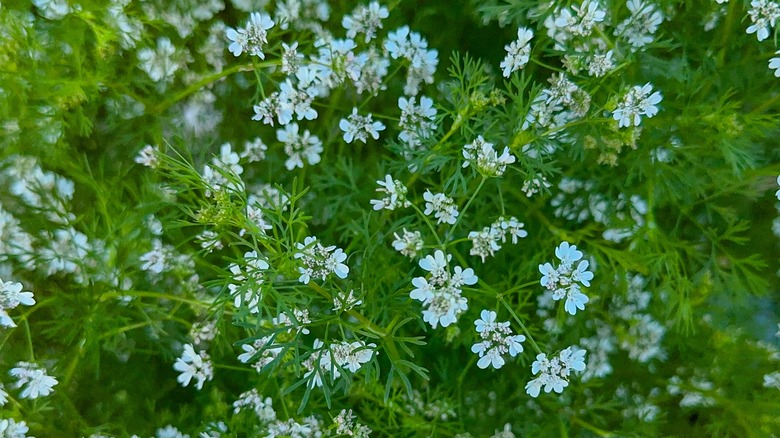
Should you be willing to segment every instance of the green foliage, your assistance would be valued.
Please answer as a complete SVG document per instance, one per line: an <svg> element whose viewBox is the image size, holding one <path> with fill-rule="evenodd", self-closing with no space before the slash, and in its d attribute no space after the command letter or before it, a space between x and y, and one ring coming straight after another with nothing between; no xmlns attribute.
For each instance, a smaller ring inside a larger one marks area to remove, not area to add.
<svg viewBox="0 0 780 438"><path fill-rule="evenodd" d="M780 434L778 348L777 212L772 204L780 167L777 78L766 64L777 55L774 28L763 42L747 32L754 6L745 2L643 2L556 2L545 4L523 0L391 2L372 42L359 32L347 45L344 15L357 16L356 2L144 2L90 0L79 3L53 1L3 2L0 16L0 437L23 420L32 436L164 436L168 424L191 436L361 436L360 424L378 436L771 436ZM570 351L587 350L585 370L566 368L565 389L531 394L543 353L548 360ZM512 335L523 336L522 351L502 350L500 365L483 359L477 328L490 310ZM576 246L587 265L572 262L587 302L572 312L568 282L556 290L544 265L563 270L562 241ZM50 396L27 397L13 370L28 361L58 380ZM244 32L251 12L267 13L275 25L253 40L236 57L233 32ZM522 52L518 27L532 32L525 60L506 68L507 51ZM7 299L16 282L34 294L34 305ZM296 76L287 67L293 42L308 70ZM605 14L587 26L576 18L589 4ZM430 200L439 193L458 214L448 219ZM647 83L636 117L619 115ZM430 267L438 251L445 257L446 282ZM348 140L352 114L372 119ZM448 301L426 299L423 282ZM181 368L205 362L189 380ZM600 73L595 67L608 53L612 63ZM413 34L397 45L405 24ZM418 231L419 246L405 238Z"/></svg>

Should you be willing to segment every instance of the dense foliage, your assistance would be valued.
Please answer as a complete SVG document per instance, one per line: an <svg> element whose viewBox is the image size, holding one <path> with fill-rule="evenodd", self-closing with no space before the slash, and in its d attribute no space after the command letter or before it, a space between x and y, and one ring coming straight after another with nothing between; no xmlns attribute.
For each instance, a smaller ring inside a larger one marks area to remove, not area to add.
<svg viewBox="0 0 780 438"><path fill-rule="evenodd" d="M534 436L780 436L780 335L777 275L780 185L780 55L775 29L780 2L724 0L445 1L205 0L32 0L0 3L0 437L83 437Z"/></svg>

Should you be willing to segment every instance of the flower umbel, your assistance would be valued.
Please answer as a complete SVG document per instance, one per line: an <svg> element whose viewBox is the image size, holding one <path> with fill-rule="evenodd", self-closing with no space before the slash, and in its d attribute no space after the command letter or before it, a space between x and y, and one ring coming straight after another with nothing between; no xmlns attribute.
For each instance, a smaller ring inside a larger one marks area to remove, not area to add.
<svg viewBox="0 0 780 438"><path fill-rule="evenodd" d="M584 255L576 246L564 241L556 248L555 253L561 262L557 268L548 262L538 267L543 276L540 281L541 285L547 288L552 294L552 298L556 301L566 298L564 309L573 316L578 310L584 310L584 305L589 301L588 297L581 292L581 286L589 287L594 274L588 270L589 262L585 260L579 261ZM573 266L576 261L580 262L576 267Z"/></svg>

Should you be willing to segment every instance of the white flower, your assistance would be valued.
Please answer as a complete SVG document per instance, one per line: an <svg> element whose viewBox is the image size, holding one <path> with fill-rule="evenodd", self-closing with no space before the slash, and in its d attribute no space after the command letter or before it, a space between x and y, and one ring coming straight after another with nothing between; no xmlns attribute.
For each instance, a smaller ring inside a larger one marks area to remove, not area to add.
<svg viewBox="0 0 780 438"><path fill-rule="evenodd" d="M509 44L504 47L507 52L506 56L500 65L504 77L509 78L512 72L522 69L529 62L531 49L530 42L533 36L533 31L524 27L520 27L517 33L518 39Z"/></svg>
<svg viewBox="0 0 780 438"><path fill-rule="evenodd" d="M289 158L285 162L285 166L288 170L292 170L297 167L304 168L304 159L309 166L320 162L320 154L323 150L322 143L318 137L310 134L309 130L305 130L302 135L296 122L286 125L284 129L277 130L277 139L284 144L284 149Z"/></svg>
<svg viewBox="0 0 780 438"><path fill-rule="evenodd" d="M433 100L423 95L420 99L419 106L416 105L416 97L407 98L403 97L399 98L398 103L401 113L399 125L402 131L399 135L399 139L413 148L419 146L422 140L430 137L436 128L435 122L437 111L433 106Z"/></svg>
<svg viewBox="0 0 780 438"><path fill-rule="evenodd" d="M412 258L416 257L417 253L422 249L424 244L421 233L418 231L408 231L404 228L402 231L402 236L399 236L398 233L394 233L395 239L392 244L393 248L398 251L403 255Z"/></svg>
<svg viewBox="0 0 780 438"><path fill-rule="evenodd" d="M766 388L771 388L780 389L780 371L775 371L777 372L770 373L763 376L763 386Z"/></svg>
<svg viewBox="0 0 780 438"><path fill-rule="evenodd" d="M631 15L628 17L616 27L614 34L623 37L628 41L632 48L639 49L653 42L654 36L664 19L663 15L655 4L651 2L646 3L641 0L628 0L626 3Z"/></svg>
<svg viewBox="0 0 780 438"><path fill-rule="evenodd" d="M770 28L775 26L775 22L780 16L780 4L770 0L755 0L751 1L752 8L748 12L752 23L746 30L748 34L756 33L758 41L762 41L769 37Z"/></svg>
<svg viewBox="0 0 780 438"><path fill-rule="evenodd" d="M167 425L166 427L157 429L155 433L155 438L190 438L188 434L184 434L175 427L171 425Z"/></svg>
<svg viewBox="0 0 780 438"><path fill-rule="evenodd" d="M174 59L176 48L167 37L160 37L157 41L157 45L156 49L146 48L139 50L137 56L140 63L139 67L148 74L151 79L156 82L167 81L171 79L180 66Z"/></svg>
<svg viewBox="0 0 780 438"><path fill-rule="evenodd" d="M562 393L564 388L568 386L572 371L581 372L585 370L586 366L584 359L586 351L573 346L565 349L556 356L549 358L543 353L538 354L532 365L532 373L539 376L525 384L526 392L533 397L537 397L542 387L546 393L553 391L557 393Z"/></svg>
<svg viewBox="0 0 780 438"><path fill-rule="evenodd" d="M0 407L4 406L7 403L8 399L8 395L2 383L0 383ZM0 427L0 432L2 432L2 430Z"/></svg>
<svg viewBox="0 0 780 438"><path fill-rule="evenodd" d="M246 52L251 55L265 60L265 55L263 52L263 45L267 43L267 31L272 28L274 24L269 15L254 12L250 14L250 19L245 28L236 30L232 28L227 28L226 32L226 36L231 42L228 48L231 53L237 57Z"/></svg>
<svg viewBox="0 0 780 438"><path fill-rule="evenodd" d="M233 412L236 414L240 412L246 408L250 408L262 423L270 422L276 420L277 416L275 411L272 406L273 402L270 397L264 397L254 388L240 394L238 399L233 404Z"/></svg>
<svg viewBox="0 0 780 438"><path fill-rule="evenodd" d="M17 327L6 311L15 308L19 305L31 306L36 303L33 297L33 293L28 291L22 291L23 287L22 283L10 281L4 282L0 277L0 326L12 328Z"/></svg>
<svg viewBox="0 0 780 438"><path fill-rule="evenodd" d="M481 174L491 177L496 177L504 174L507 165L514 163L516 159L510 152L508 147L504 147L503 153L499 156L497 152L493 149L493 144L485 141L480 134L473 142L465 145L462 152L463 156L466 160L463 164L464 169L472 163Z"/></svg>
<svg viewBox="0 0 780 438"><path fill-rule="evenodd" d="M181 357L177 359L173 366L174 370L179 371L181 374L177 377L177 381L186 387L194 376L196 380L196 386L198 390L202 389L204 382L213 378L213 367L211 363L209 355L205 351L195 352L194 348L192 344L186 344Z"/></svg>
<svg viewBox="0 0 780 438"><path fill-rule="evenodd" d="M157 148L150 145L146 145L139 153L139 155L135 158L135 162L143 165L148 167L155 168L159 165L159 160L158 156L159 152Z"/></svg>
<svg viewBox="0 0 780 438"><path fill-rule="evenodd" d="M28 362L18 362L15 367L8 372L11 376L16 378L15 388L19 388L24 387L20 395L21 398L26 398L35 399L39 397L47 396L53 392L53 387L59 383L54 377L48 376L45 368Z"/></svg>
<svg viewBox="0 0 780 438"><path fill-rule="evenodd" d="M774 57L769 60L769 68L773 70L774 70L774 76L776 77L780 77L780 57ZM780 55L780 51L776 51L774 55Z"/></svg>
<svg viewBox="0 0 780 438"><path fill-rule="evenodd" d="M476 330L479 334L481 340L473 345L471 349L473 353L477 353L480 358L477 364L478 368L484 369L491 365L495 369L501 368L505 363L503 355L507 353L514 357L523 351L522 343L526 338L522 335L513 335L509 322L496 322L496 312L483 309L480 315L482 318L475 321Z"/></svg>
<svg viewBox="0 0 780 438"><path fill-rule="evenodd" d="M775 194L777 199L780 200L780 189L778 189ZM780 176L778 176L776 181L779 186L780 184ZM778 331L778 335L780 338L780 324L778 324L779 329Z"/></svg>
<svg viewBox="0 0 780 438"><path fill-rule="evenodd" d="M324 281L328 275L332 273L342 279L346 278L349 272L349 267L343 263L346 260L347 256L342 249L335 246L324 247L317 241L316 237L310 236L305 238L303 243L296 243L297 252L295 253L294 258L301 259L303 266L299 268L300 275L299 281L307 285L312 278L319 278Z"/></svg>
<svg viewBox="0 0 780 438"><path fill-rule="evenodd" d="M344 133L343 138L346 143L352 143L355 139L367 144L367 139L369 135L376 141L379 137L379 131L385 130L385 126L380 122L376 122L372 121L372 115L362 116L358 115L357 108L353 108L352 114L346 119L340 119L339 127Z"/></svg>
<svg viewBox="0 0 780 438"><path fill-rule="evenodd" d="M452 225L456 223L458 215L457 207L454 203L453 199L441 193L434 194L427 189L422 198L426 201L424 214L429 215L433 213L439 224L446 223Z"/></svg>
<svg viewBox="0 0 780 438"><path fill-rule="evenodd" d="M29 429L24 421L17 422L12 419L0 419L0 437L7 438L26 438L26 434L29 430Z"/></svg>
<svg viewBox="0 0 780 438"><path fill-rule="evenodd" d="M378 179L377 183L380 187L376 189L377 192L386 193L385 197L379 200L370 200L374 210L380 210L382 209L393 210L397 208L402 208L409 207L411 204L406 197L407 189L399 180L394 180L389 174L385 176L384 181Z"/></svg>
<svg viewBox="0 0 780 438"><path fill-rule="evenodd" d="M365 43L370 42L376 35L376 30L382 28L382 20L389 17L389 12L387 8L380 5L377 1L372 1L368 6L362 5L358 5L353 11L351 15L345 15L342 19L342 26L347 30L346 34L348 38L355 38L359 32L365 35Z"/></svg>
<svg viewBox="0 0 780 438"><path fill-rule="evenodd" d="M555 250L556 257L561 261L556 269L551 263L539 264L539 270L542 275L539 283L552 294L552 299L556 301L566 298L564 308L570 315L575 315L578 310L584 310L584 305L589 301L588 297L581 292L581 286L589 287L594 274L588 270L589 262L582 259L583 254L575 245L571 245L567 242L562 242ZM578 261L576 268L573 264Z"/></svg>
<svg viewBox="0 0 780 438"><path fill-rule="evenodd" d="M653 92L652 84L648 83L643 86L635 86L624 95L613 113L613 119L619 122L619 127L639 126L641 122L641 115L652 117L656 115L658 111L656 105L660 103L663 98L659 91Z"/></svg>
<svg viewBox="0 0 780 438"><path fill-rule="evenodd" d="M456 322L458 316L468 308L467 301L461 294L461 286L477 284L478 279L471 268L464 269L459 266L454 266L451 273L447 267L453 256L449 254L445 255L443 251L437 250L433 255L429 255L419 261L419 266L430 273L427 277L414 277L411 284L415 287L410 293L410 298L420 301L424 305L423 320L435 328L440 324L446 327Z"/></svg>

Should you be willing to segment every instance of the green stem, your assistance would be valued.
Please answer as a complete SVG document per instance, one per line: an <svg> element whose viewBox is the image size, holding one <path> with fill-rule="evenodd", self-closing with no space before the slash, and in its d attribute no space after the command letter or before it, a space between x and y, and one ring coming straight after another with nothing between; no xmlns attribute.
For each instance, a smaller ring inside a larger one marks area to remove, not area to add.
<svg viewBox="0 0 780 438"><path fill-rule="evenodd" d="M260 68L267 67L279 64L281 61L267 61L269 62L260 63L256 65L248 64L237 65L206 77L192 84L181 92L153 107L148 113L151 115L159 115L173 105L198 91L207 85L226 77L239 72L250 71L256 68Z"/></svg>
<svg viewBox="0 0 780 438"><path fill-rule="evenodd" d="M483 176L479 184L465 205L459 213L455 223L451 227L444 240L444 241L448 243L453 234L461 219L482 188L488 177Z"/></svg>
<svg viewBox="0 0 780 438"><path fill-rule="evenodd" d="M542 354L544 353L539 347L534 340L532 336L523 323L511 307L503 298L501 295L497 295L498 300L502 303L509 312L515 321L517 322L537 353Z"/></svg>

